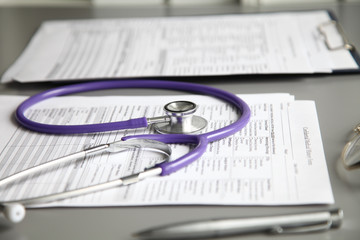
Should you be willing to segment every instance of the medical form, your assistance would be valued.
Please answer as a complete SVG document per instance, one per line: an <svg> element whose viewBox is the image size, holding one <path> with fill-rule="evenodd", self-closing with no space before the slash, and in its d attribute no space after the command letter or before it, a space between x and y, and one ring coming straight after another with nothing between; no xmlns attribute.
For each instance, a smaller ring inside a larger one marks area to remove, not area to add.
<svg viewBox="0 0 360 240"><path fill-rule="evenodd" d="M169 176L151 178L130 186L103 191L47 204L43 206L111 206L166 205L193 204L232 205L277 205L310 204L330 204L334 202L324 154L314 101L300 101L288 94L249 94L251 95L238 95L248 103L252 111L251 121L244 129L232 136L210 144L204 156L192 164ZM199 103L198 113L210 120L207 129L214 129L228 124L236 119L237 114L232 107L210 97L193 95L188 96L96 97L82 97L76 96L55 98L38 104L27 112L29 118L53 124L79 124L123 120L136 117L161 115L163 102L184 99ZM21 170L82 149L86 147L114 141L125 135L153 132L153 129L131 130L79 135L49 135L32 132L19 127L10 117L14 108L25 98L17 96L0 96L0 107L3 113L0 117L3 123L0 128L3 135L0 141L0 174L1 178ZM50 171L17 182L0 190L1 201L18 199L65 191L106 181L128 175L144 166L144 162L155 161L154 156L144 151L129 151L122 154L92 156L55 168ZM186 153L190 147L186 145L171 145L174 158Z"/></svg>

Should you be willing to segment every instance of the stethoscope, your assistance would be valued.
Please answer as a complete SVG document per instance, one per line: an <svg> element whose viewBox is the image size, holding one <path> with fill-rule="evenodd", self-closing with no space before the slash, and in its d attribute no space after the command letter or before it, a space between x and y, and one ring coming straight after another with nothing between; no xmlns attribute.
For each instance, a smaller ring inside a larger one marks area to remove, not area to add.
<svg viewBox="0 0 360 240"><path fill-rule="evenodd" d="M11 222L20 222L25 215L25 206L51 202L111 188L132 184L149 177L168 175L186 166L202 156L210 142L216 141L234 134L240 130L248 123L251 114L248 105L241 99L232 93L219 89L198 84L184 82L153 80L109 80L83 83L63 86L45 91L29 98L19 105L16 111L16 119L24 127L34 131L52 134L70 134L112 131L126 129L144 128L153 123L156 131L163 134L147 134L122 137L120 141L97 146L53 160L12 175L0 180L0 186L45 169L54 165L60 164L101 152L116 152L125 151L131 148L147 149L158 152L165 156L165 160L138 173L107 182L65 192L32 198L0 203L0 209ZM164 108L166 116L151 118L144 117L123 121L97 124L77 125L53 125L36 122L27 118L25 113L27 109L38 103L50 98L89 91L111 89L114 88L140 88L177 90L212 96L231 104L239 111L240 117L234 122L224 127L208 132L195 135L194 133L204 129L208 122L201 117L193 115L197 107L194 103L187 101L179 101L166 104ZM175 160L168 161L171 154L171 148L167 145L175 143L190 144L195 146L191 151Z"/></svg>

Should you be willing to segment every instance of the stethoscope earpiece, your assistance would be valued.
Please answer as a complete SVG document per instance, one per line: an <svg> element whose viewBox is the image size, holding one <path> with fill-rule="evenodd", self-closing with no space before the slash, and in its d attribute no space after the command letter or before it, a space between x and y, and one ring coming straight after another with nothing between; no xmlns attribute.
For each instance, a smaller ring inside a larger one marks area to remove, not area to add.
<svg viewBox="0 0 360 240"><path fill-rule="evenodd" d="M207 120L199 116L193 115L197 111L197 106L195 103L188 101L175 101L169 103L164 106L164 110L170 120L167 122L155 123L154 126L156 131L163 134L187 134L194 133L198 132L203 129L207 126Z"/></svg>
<svg viewBox="0 0 360 240"><path fill-rule="evenodd" d="M0 205L0 209L1 211L4 215L6 219L12 223L16 223L21 222L24 218L26 213L25 208L22 204L18 203L12 203L10 204L4 204Z"/></svg>

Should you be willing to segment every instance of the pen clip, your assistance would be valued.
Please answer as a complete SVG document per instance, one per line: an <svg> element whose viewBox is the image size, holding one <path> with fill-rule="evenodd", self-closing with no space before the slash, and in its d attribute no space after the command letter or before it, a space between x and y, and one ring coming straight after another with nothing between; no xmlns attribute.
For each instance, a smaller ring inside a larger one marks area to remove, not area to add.
<svg viewBox="0 0 360 240"><path fill-rule="evenodd" d="M317 224L313 224L302 226L285 226L287 227L279 226L274 226L270 231L271 234L288 234L305 233L309 232L322 231L328 230L332 227L333 221L331 220L329 220L322 223Z"/></svg>

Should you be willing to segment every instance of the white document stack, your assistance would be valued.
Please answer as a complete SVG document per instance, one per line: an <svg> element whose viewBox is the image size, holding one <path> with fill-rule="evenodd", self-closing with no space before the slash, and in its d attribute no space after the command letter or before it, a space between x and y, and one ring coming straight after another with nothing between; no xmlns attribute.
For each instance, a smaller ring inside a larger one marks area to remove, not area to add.
<svg viewBox="0 0 360 240"><path fill-rule="evenodd" d="M252 114L250 122L244 129L232 136L209 145L205 154L194 163L169 176L151 178L130 186L103 191L41 206L107 206L205 204L218 205L269 205L330 204L334 202L324 154L315 105L314 101L299 101L289 94L252 94L239 96L249 104ZM210 97L194 95L178 96L110 97L63 97L48 100L33 107L26 112L32 120L55 124L78 124L124 120L142 116L151 117L161 115L164 102L186 99L195 102L199 105L198 114L208 119L209 123L205 132L229 124L237 118L237 114L233 107ZM13 111L24 98L17 96L0 96L1 121L0 130L2 134L0 141L0 179L33 166L83 149L87 147L118 140L125 135L152 133L152 129L132 130L80 135L49 135L32 132L22 128L12 120ZM104 154L83 159L74 162L17 182L0 190L1 201L25 198L69 190L99 183L131 174L143 168L146 162L153 161L146 151L130 151L122 154ZM190 150L188 145L173 145L173 160Z"/></svg>
<svg viewBox="0 0 360 240"><path fill-rule="evenodd" d="M349 50L342 47L341 34L335 29L331 28L331 34L324 35L319 29L320 25L329 23L332 19L328 11L306 11L304 12L290 12L183 17L75 20L49 21L43 23L22 54L2 77L1 82L17 81L22 82L77 80L86 79L173 76L203 76L249 74L297 74L330 73L336 71L359 71L359 66ZM335 49L328 49L325 39L340 39L341 44Z"/></svg>

